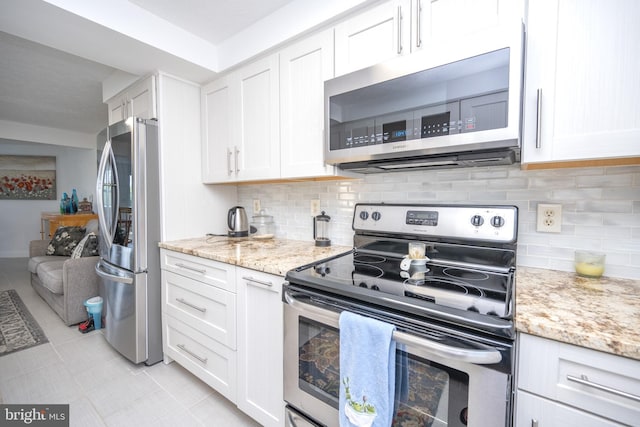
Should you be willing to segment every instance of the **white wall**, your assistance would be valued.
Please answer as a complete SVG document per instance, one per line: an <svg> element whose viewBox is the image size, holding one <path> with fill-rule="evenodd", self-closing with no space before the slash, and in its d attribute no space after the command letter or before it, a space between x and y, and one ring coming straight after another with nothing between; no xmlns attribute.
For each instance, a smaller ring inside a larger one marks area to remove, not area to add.
<svg viewBox="0 0 640 427"><path fill-rule="evenodd" d="M56 178L57 200L44 201L16 200L0 200L0 257L28 257L28 244L30 240L40 239L40 212L59 212L59 201L64 191L70 194L75 187L81 200L83 196L91 199L95 194L97 168L96 149L76 148L29 142L0 139L0 154L11 155L25 155L56 156Z"/></svg>
<svg viewBox="0 0 640 427"><path fill-rule="evenodd" d="M162 222L162 240L167 241L204 235L208 233L219 234L227 234L226 215L228 209L236 204L237 195L235 186L215 186L202 184L201 165L200 87L192 83L161 73L158 80L158 103L160 131L162 183L161 202L163 215Z"/></svg>
<svg viewBox="0 0 640 427"><path fill-rule="evenodd" d="M277 237L312 241L312 222L310 214L310 199L320 199L322 208L332 217L330 234L335 243L352 245L353 232L351 226L354 205L359 202L513 204L519 207L518 265L573 271L574 249L600 250L607 254L605 275L640 279L640 166L524 171L517 165L487 168L470 168L414 172L375 174L356 180L238 186L239 204L251 209L253 199L260 199L262 207L275 217ZM558 234L538 233L535 229L537 203L562 203L562 232Z"/></svg>

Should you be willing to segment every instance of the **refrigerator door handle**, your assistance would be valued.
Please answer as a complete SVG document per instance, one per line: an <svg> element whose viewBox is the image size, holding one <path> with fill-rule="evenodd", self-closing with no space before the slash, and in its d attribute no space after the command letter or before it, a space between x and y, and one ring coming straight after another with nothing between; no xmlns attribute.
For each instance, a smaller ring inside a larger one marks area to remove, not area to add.
<svg viewBox="0 0 640 427"><path fill-rule="evenodd" d="M102 264L98 261L95 268L96 273L100 276L113 281L130 285L134 283L134 277L126 277L118 275L114 275L107 272L102 268Z"/></svg>
<svg viewBox="0 0 640 427"><path fill-rule="evenodd" d="M119 187L119 183L114 154L111 145L111 141L109 138L105 144L99 166L98 171L98 177L96 187L96 192L98 216L101 230L105 235L107 244L109 248L112 246L117 226L117 214L119 210L119 195L117 194ZM109 185L114 186L116 193L115 201L116 203L116 207L113 213L113 224L107 224L104 212L105 208L103 196L103 190L105 185ZM109 161L113 167L115 184L105 184L104 177Z"/></svg>

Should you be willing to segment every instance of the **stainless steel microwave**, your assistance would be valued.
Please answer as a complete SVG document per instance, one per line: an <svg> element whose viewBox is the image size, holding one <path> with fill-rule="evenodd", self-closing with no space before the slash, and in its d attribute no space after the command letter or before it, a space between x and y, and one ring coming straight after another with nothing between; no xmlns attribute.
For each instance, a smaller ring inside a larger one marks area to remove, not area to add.
<svg viewBox="0 0 640 427"><path fill-rule="evenodd" d="M472 38L435 45L416 53L344 75L325 82L325 162L355 172L366 173L431 168L445 168L482 165L511 164L520 160L524 41L523 27L521 23L508 27L501 27L478 33Z"/></svg>

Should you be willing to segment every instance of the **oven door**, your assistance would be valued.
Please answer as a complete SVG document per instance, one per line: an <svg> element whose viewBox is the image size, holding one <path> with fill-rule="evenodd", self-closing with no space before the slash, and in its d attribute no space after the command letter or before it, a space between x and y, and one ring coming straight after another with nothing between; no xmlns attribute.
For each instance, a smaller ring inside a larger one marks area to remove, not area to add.
<svg viewBox="0 0 640 427"><path fill-rule="evenodd" d="M511 426L511 390L510 359L506 363L509 367L505 373L504 359L512 357L510 349L496 349L454 336L447 344L396 330L394 337L398 345L396 367L396 390L394 426L413 425L438 427L447 426ZM289 406L320 425L337 426L339 418L338 407L339 388L341 383L339 369L339 326L340 305L326 302L286 285L284 292L284 397ZM296 419L305 420L304 427L311 424L303 417L287 417L287 427L300 427ZM358 314L365 314L366 306L358 306ZM461 344L452 347L451 342Z"/></svg>

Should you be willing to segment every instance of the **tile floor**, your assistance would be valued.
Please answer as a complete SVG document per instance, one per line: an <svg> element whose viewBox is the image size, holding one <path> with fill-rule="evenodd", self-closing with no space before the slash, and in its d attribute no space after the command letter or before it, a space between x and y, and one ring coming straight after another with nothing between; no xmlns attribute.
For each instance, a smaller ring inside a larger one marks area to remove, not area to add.
<svg viewBox="0 0 640 427"><path fill-rule="evenodd" d="M242 413L230 402L176 363L169 364L159 363L151 367L132 364L109 346L99 330L82 335L75 327L67 327L49 306L35 293L30 284L26 258L0 258L0 290L15 289L47 336L48 343L0 357L0 403L70 404L70 427L100 426L126 427L163 426L173 427L206 426L259 426L254 421Z"/></svg>

